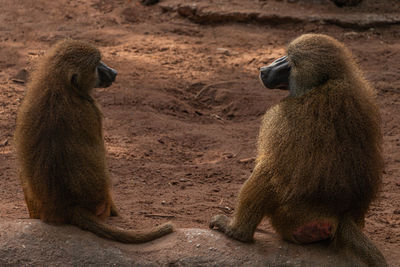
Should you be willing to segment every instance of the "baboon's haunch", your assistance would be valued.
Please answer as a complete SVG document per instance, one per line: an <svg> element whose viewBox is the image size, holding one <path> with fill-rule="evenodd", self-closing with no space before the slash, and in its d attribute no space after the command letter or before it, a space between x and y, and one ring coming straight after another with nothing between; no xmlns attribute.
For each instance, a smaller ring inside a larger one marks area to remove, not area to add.
<svg viewBox="0 0 400 267"><path fill-rule="evenodd" d="M375 199L380 185L383 166L381 147L380 117L375 98L375 92L365 80L350 53L343 45L331 37L315 34L306 34L290 42L286 56L261 69L260 77L263 84L270 88L288 89L291 95L268 110L264 116L259 135L257 161L251 177L244 184L239 194L238 201L233 218L229 219L223 215L214 216L209 227L216 228L229 236L242 241L251 241L257 226L265 215L269 217L275 230L285 239L296 243L303 244L330 239L337 249L349 256L355 255L370 266L386 266L385 260L381 253L361 231L371 201Z"/></svg>
<svg viewBox="0 0 400 267"><path fill-rule="evenodd" d="M59 43L43 58L33 75L25 97L19 111L15 136L18 159L21 167L20 177L30 217L54 224L72 224L106 238L127 243L137 243L149 241L174 231L172 225L168 223L147 231L128 231L106 225L102 222L106 217L117 214L110 192L110 181L105 162L105 149L102 131L102 114L91 94L94 87L109 87L114 81L118 73L101 62L100 52L93 46L83 42L68 40Z"/></svg>

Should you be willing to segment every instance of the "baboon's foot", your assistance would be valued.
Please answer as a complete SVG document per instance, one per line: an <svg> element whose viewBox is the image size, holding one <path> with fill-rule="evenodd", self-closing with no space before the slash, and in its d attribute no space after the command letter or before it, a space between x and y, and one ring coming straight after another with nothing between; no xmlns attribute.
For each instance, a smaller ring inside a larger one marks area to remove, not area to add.
<svg viewBox="0 0 400 267"><path fill-rule="evenodd" d="M234 239L244 242L252 242L253 240L253 234L251 233L247 233L246 231L242 231L236 228L230 226L230 221L228 217L224 215L215 215L211 220L209 225L210 229L214 229L219 231Z"/></svg>
<svg viewBox="0 0 400 267"><path fill-rule="evenodd" d="M215 215L211 220L209 224L210 229L215 229L221 232L225 233L227 232L229 227L228 228L229 219L227 216L223 215Z"/></svg>
<svg viewBox="0 0 400 267"><path fill-rule="evenodd" d="M311 221L299 227L293 232L293 236L295 240L299 243L304 244L316 242L332 238L334 233L333 232L333 228L331 223L326 221Z"/></svg>
<svg viewBox="0 0 400 267"><path fill-rule="evenodd" d="M114 216L119 216L119 213L114 203L112 203L110 209L110 216L116 217Z"/></svg>

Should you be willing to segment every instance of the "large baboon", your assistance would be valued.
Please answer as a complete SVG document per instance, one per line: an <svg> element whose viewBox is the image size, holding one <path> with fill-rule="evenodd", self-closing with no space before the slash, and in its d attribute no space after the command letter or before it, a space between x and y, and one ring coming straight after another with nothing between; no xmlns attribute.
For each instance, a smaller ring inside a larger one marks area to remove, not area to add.
<svg viewBox="0 0 400 267"><path fill-rule="evenodd" d="M111 215L118 215L110 194L110 181L105 162L105 149L102 130L102 114L91 94L94 87L109 87L115 79L117 73L102 62L100 52L93 46L80 41L66 40L55 45L41 61L38 67L34 72L25 97L19 111L15 136L17 153L21 169L20 178L29 212L31 218L40 219L45 222L57 224L72 224L106 238L127 243L138 243L152 240L172 232L173 228L171 224L167 223L148 231L127 231L104 224L102 220Z"/></svg>
<svg viewBox="0 0 400 267"><path fill-rule="evenodd" d="M251 241L256 228L264 216L269 217L275 230L286 240L301 244L331 239L335 247L348 255L356 255L363 261L371 266L386 266L385 259L379 251L361 231L366 213L380 186L383 163L381 152L380 116L376 102L374 89L366 82L348 50L339 42L328 36L316 34L306 34L296 39L289 44L286 56L261 69L260 77L263 84L269 88L289 89L290 95L267 111L263 119L259 135L256 165L251 176L244 184L239 194L237 206L232 220L223 215L217 215L211 220L210 227L216 228L229 236L242 241Z"/></svg>

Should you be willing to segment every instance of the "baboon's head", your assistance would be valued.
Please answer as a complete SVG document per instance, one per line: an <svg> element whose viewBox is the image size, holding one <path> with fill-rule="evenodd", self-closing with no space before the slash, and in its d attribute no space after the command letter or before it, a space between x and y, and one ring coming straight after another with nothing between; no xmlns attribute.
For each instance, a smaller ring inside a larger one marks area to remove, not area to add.
<svg viewBox="0 0 400 267"><path fill-rule="evenodd" d="M117 71L106 66L101 60L101 54L97 48L85 42L72 40L65 40L55 45L47 55L44 65L40 68L50 68L52 75L58 75L61 83L66 83L79 92L84 93L88 92L95 87L108 87L114 82L117 74Z"/></svg>
<svg viewBox="0 0 400 267"><path fill-rule="evenodd" d="M274 61L273 63L260 69L260 78L262 82L267 88L276 89L283 89L290 90L292 96L299 96L314 88L323 84L331 79L337 79L343 77L350 71L352 64L352 60L349 52L340 42L328 36L319 34L306 34L299 37L290 43L287 50L287 55Z"/></svg>

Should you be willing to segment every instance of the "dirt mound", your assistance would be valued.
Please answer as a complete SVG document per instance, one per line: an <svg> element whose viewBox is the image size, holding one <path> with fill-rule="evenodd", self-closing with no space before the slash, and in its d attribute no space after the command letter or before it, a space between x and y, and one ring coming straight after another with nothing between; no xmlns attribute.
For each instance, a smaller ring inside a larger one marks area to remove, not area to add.
<svg viewBox="0 0 400 267"><path fill-rule="evenodd" d="M265 113L266 107L265 101L252 93L255 89L260 87L256 77L254 83L250 84L239 80L222 81L210 84L198 83L192 85L189 90L193 95L191 103L193 107L194 107L205 112L213 110L213 112L210 116L218 120L222 121L222 119L233 120L247 120L250 118L256 118Z"/></svg>
<svg viewBox="0 0 400 267"><path fill-rule="evenodd" d="M351 259L346 260L329 250L327 246L321 244L317 245L299 246L278 240L272 234L263 234L257 233L255 244L245 244L229 239L217 232L206 229L180 229L176 232L160 239L142 245L127 245L109 241L99 238L92 234L71 226L53 226L45 224L37 220L20 220L0 223L0 265L27 265L44 266L50 264L56 266L166 266L310 266L357 266L361 263Z"/></svg>

